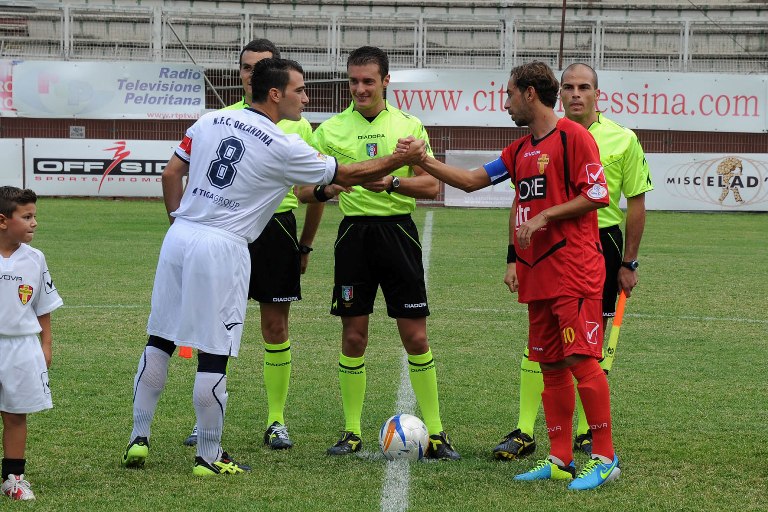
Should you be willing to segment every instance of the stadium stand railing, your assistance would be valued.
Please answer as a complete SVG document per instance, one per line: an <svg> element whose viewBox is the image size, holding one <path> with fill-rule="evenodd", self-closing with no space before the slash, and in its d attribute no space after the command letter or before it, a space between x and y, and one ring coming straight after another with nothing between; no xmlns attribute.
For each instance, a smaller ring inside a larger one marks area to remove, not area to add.
<svg viewBox="0 0 768 512"><path fill-rule="evenodd" d="M471 14L394 13L383 16L373 13L302 11L302 15L280 11L251 9L231 10L198 8L122 6L88 4L84 6L0 1L0 58L76 60L137 60L194 61L210 70L234 66L237 50L251 38L268 37L312 72L342 72L348 50L364 44L380 46L392 55L392 68L465 68L504 69L536 56L556 66L560 43L560 21L559 16L522 14L510 8L506 17ZM678 71L730 71L740 73L764 73L768 68L768 40L765 36L767 17L739 16L710 20L694 17L648 15L620 17L569 15L564 35L563 59L588 61L600 69Z"/></svg>
<svg viewBox="0 0 768 512"><path fill-rule="evenodd" d="M23 60L193 62L201 66L226 105L238 101L242 92L237 66L238 51L251 39L263 37L273 40L286 56L302 63L312 90L309 112L339 112L350 104L344 68L349 51L366 43L384 48L391 57L391 69L428 68L491 69L508 73L513 66L538 58L557 68L560 56L560 1L486 2L351 2L344 0L275 0L268 3L252 2L175 2L114 0L108 5L68 0L52 1L0 0L0 59ZM679 6L668 8L657 2L630 10L620 2L572 2L564 32L562 65L583 61L600 70L768 74L768 5L720 2L701 12ZM0 137L68 138L71 125L82 126L88 138L178 140L191 121L60 119L35 119L0 117ZM637 130L647 152L768 152L768 135ZM441 126L428 128L433 148L439 158L449 149L499 149L526 131L520 128L496 128ZM207 108L221 108L221 102L209 89L206 99Z"/></svg>

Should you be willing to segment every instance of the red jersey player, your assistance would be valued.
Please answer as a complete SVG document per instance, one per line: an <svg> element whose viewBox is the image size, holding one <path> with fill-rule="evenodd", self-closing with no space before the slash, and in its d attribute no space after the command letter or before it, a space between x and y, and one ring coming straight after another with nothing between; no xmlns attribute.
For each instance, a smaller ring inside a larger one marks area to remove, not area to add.
<svg viewBox="0 0 768 512"><path fill-rule="evenodd" d="M592 489L619 477L620 469L612 444L609 387L598 361L602 354L602 285L605 273L599 239L596 210L609 204L608 193L596 143L585 128L566 119L559 119L554 111L559 84L550 68L542 62L532 62L512 69L508 85L505 106L515 124L529 127L530 134L517 140L504 149L500 158L472 171L452 167L429 157L421 164L422 168L444 182L469 192L511 178L517 191L511 224L506 283L512 292L519 292L519 301L528 304L530 359L540 363L544 377L543 403L551 446L550 455L529 471L516 476L515 480L572 480L568 489ZM577 475L571 445L572 419L575 406L574 376L593 432L593 457Z"/></svg>

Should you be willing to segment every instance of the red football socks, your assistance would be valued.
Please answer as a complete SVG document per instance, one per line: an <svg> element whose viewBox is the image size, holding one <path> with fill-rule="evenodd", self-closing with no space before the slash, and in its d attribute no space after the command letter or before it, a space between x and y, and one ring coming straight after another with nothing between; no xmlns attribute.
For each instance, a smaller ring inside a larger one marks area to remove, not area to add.
<svg viewBox="0 0 768 512"><path fill-rule="evenodd" d="M575 392L572 375L568 368L563 369L542 371L544 383L544 389L542 396L546 423L551 446L550 454L558 458L567 466L573 459L573 454L571 441L573 416L575 407Z"/></svg>
<svg viewBox="0 0 768 512"><path fill-rule="evenodd" d="M613 459L614 455L614 449L612 439L610 403L610 396L607 378L596 359L588 358L570 367L571 372L576 379L579 393L593 438L592 453L598 455Z"/></svg>

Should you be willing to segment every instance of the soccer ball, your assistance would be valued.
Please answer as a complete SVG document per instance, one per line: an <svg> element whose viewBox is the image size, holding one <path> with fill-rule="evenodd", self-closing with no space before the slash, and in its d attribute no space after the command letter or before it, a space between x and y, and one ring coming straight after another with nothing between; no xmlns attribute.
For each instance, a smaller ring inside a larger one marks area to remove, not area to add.
<svg viewBox="0 0 768 512"><path fill-rule="evenodd" d="M386 420L380 429L379 444L385 459L394 460L400 459L416 461L420 460L424 455L428 445L428 432L426 426L418 417L407 414L398 414Z"/></svg>

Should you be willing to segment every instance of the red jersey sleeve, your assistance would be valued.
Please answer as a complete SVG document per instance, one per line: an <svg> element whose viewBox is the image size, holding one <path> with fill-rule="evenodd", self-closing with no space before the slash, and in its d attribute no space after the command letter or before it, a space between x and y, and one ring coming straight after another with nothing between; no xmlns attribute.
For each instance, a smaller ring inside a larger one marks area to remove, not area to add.
<svg viewBox="0 0 768 512"><path fill-rule="evenodd" d="M507 169L513 185L515 185L516 181L515 172L516 174L515 159L516 155L525 138L524 137L516 140L502 151L501 158Z"/></svg>
<svg viewBox="0 0 768 512"><path fill-rule="evenodd" d="M580 125L576 125L571 131L571 137L572 143L569 148L569 158L573 164L570 169L574 169L570 177L572 185L583 196L592 202L609 204L609 197L607 183L596 142L590 133Z"/></svg>

